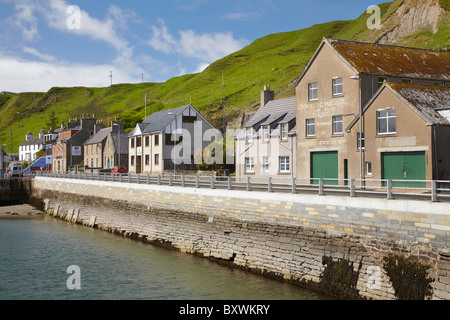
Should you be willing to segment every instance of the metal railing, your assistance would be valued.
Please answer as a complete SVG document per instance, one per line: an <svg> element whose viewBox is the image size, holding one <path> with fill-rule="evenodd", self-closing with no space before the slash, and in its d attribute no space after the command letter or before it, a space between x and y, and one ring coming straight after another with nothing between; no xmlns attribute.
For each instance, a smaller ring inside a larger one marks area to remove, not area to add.
<svg viewBox="0 0 450 320"><path fill-rule="evenodd" d="M254 191L276 192L283 193L311 193L321 195L343 195L353 197L361 196L391 199L414 199L432 201L444 201L450 199L450 180L402 180L380 179L351 179L311 178L255 177L209 176L163 174L159 175L143 174L98 173L90 172L54 172L40 171L33 174L38 176L71 179L106 181L124 183L151 184L186 187Z"/></svg>

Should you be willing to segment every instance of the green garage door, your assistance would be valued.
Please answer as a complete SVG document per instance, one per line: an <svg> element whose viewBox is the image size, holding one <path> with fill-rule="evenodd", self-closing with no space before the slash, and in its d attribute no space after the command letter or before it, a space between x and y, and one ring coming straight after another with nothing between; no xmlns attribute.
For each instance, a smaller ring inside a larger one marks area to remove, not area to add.
<svg viewBox="0 0 450 320"><path fill-rule="evenodd" d="M315 152L311 153L311 178L324 178L324 184L332 184L337 185L339 181L335 180L326 180L326 178L338 179L338 152L333 151L331 152ZM318 180L312 180L312 183L318 184Z"/></svg>
<svg viewBox="0 0 450 320"><path fill-rule="evenodd" d="M425 152L392 152L390 153L382 153L382 179L405 180L426 180ZM399 182L393 182L391 186L402 187L426 187L426 182L411 182L401 181Z"/></svg>

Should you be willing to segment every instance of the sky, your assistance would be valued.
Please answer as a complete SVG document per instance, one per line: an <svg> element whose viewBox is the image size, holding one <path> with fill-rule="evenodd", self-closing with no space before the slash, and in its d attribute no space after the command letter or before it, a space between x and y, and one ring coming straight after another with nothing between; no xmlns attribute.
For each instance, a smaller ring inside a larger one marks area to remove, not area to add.
<svg viewBox="0 0 450 320"><path fill-rule="evenodd" d="M46 92L52 87L71 87L75 86L102 87L120 83L164 82L172 77L200 72L213 62L241 49L259 38L273 33L293 31L309 27L315 24L338 20L356 19L369 7L386 1L373 0L316 0L312 1L298 0L146 0L90 0L0 0L0 91L23 92Z"/></svg>

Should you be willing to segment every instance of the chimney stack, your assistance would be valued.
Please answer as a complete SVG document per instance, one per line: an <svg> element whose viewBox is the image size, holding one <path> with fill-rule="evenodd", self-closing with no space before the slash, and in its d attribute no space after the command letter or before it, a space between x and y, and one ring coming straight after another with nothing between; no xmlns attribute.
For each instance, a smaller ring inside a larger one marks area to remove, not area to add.
<svg viewBox="0 0 450 320"><path fill-rule="evenodd" d="M264 91L261 92L261 107L267 104L268 101L274 100L274 92L270 90L270 86L269 85L265 85L264 87Z"/></svg>

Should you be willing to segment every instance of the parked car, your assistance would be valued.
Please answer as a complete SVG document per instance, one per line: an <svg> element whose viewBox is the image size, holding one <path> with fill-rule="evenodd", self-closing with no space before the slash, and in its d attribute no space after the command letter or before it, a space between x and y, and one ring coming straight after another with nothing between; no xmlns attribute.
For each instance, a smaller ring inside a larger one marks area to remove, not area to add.
<svg viewBox="0 0 450 320"><path fill-rule="evenodd" d="M111 171L111 173L115 174L119 173L123 174L121 173L127 173L127 168L124 166L115 166Z"/></svg>
<svg viewBox="0 0 450 320"><path fill-rule="evenodd" d="M19 163L13 163L9 165L7 170L6 173L7 177L11 178L16 177L22 177L23 175L23 168L21 164Z"/></svg>

